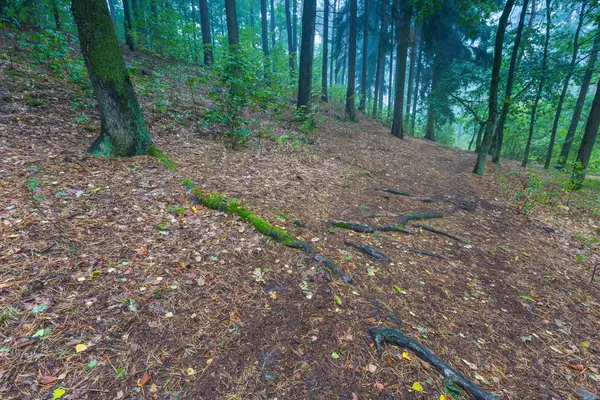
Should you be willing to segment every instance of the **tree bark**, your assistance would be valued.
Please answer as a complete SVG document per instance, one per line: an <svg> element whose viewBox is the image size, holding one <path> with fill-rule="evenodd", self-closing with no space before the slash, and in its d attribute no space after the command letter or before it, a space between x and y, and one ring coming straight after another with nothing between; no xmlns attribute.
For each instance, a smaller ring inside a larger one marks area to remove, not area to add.
<svg viewBox="0 0 600 400"><path fill-rule="evenodd" d="M523 160L522 167L527 167L529 160L535 123L536 122L537 110L538 104L541 98L547 73L547 62L548 50L550 35L551 16L550 5L551 0L546 0L546 30L545 39L542 62L542 75L540 78L538 87L532 108L529 127L529 132Z"/></svg>
<svg viewBox="0 0 600 400"><path fill-rule="evenodd" d="M239 46L239 32L237 16L236 4L236 0L225 0L226 21L227 27L228 43L231 50L238 51L237 47Z"/></svg>
<svg viewBox="0 0 600 400"><path fill-rule="evenodd" d="M394 44L396 33L396 22L393 17L390 26L390 59L388 73L388 86L387 95L388 99L387 106L387 115L389 116L391 112L392 100L392 94L394 90L394 83L393 74L394 70L393 66L394 58ZM383 106L383 102L380 102L382 106Z"/></svg>
<svg viewBox="0 0 600 400"><path fill-rule="evenodd" d="M130 50L133 51L135 50L133 35L133 31L131 13L130 7L129 0L123 0L124 20L124 27L125 37L126 43Z"/></svg>
<svg viewBox="0 0 600 400"><path fill-rule="evenodd" d="M418 30L416 22L410 34L410 50L409 57L410 61L409 66L409 70L407 88L406 105L404 123L405 121L405 130L407 130L411 118L410 115L412 95L414 75L414 72L416 61L417 28Z"/></svg>
<svg viewBox="0 0 600 400"><path fill-rule="evenodd" d="M423 43L420 39L420 47L419 54L417 62L417 70L415 80L414 98L412 106L411 118L410 125L410 132L413 136L415 133L416 113L419 95L419 89L421 77L422 67L423 47Z"/></svg>
<svg viewBox="0 0 600 400"><path fill-rule="evenodd" d="M388 0L381 0L381 25L379 37L376 71L376 80L374 90L374 98L373 96L374 103L372 116L377 118L378 112L378 102L380 95L380 89L383 77L383 70L385 67L385 38L387 30L387 6Z"/></svg>
<svg viewBox="0 0 600 400"><path fill-rule="evenodd" d="M438 86L441 72L440 59L440 55L436 52L433 60L432 67L432 71L431 90L429 98L429 103L427 113L427 117L426 130L424 138L428 140L435 141L435 126L436 122L435 113L435 103L437 99L438 95Z"/></svg>
<svg viewBox="0 0 600 400"><path fill-rule="evenodd" d="M348 66L348 80L346 98L346 104L345 108L346 116L350 121L356 121L355 98L356 69L357 31L357 0L349 0L350 4L349 37Z"/></svg>
<svg viewBox="0 0 600 400"><path fill-rule="evenodd" d="M101 134L87 151L93 155L110 157L144 155L150 151L152 143L142 112L125 66L124 60L119 48L119 44L110 16L106 0L73 0L71 6L72 11L79 35L81 50L98 105L101 125Z"/></svg>
<svg viewBox="0 0 600 400"><path fill-rule="evenodd" d="M298 38L297 26L298 24L298 15L297 4L299 0L292 0L293 4L292 26L293 36L293 45L294 53L296 54L298 50L298 44L297 46Z"/></svg>
<svg viewBox="0 0 600 400"><path fill-rule="evenodd" d="M264 57L265 78L268 79L270 73L269 58L269 38L268 21L267 12L268 14L267 5L267 0L260 0L261 18L261 26L262 46Z"/></svg>
<svg viewBox="0 0 600 400"><path fill-rule="evenodd" d="M404 126L403 122L404 102L404 96L406 72L406 67L409 37L410 31L411 7L407 0L398 0L398 6L399 18L397 24L397 48L396 83L394 105L394 115L391 134L400 138L404 138Z"/></svg>
<svg viewBox="0 0 600 400"><path fill-rule="evenodd" d="M211 37L210 22L210 18L208 4L208 0L199 0L199 5L201 24L201 28L203 47L204 64L207 66L212 66L214 61L213 57L213 53Z"/></svg>
<svg viewBox="0 0 600 400"><path fill-rule="evenodd" d="M333 32L335 32L335 15L337 8L337 0L334 0L333 5L333 11L331 19L331 23L332 27L331 32L331 52L329 64L329 84L330 86L334 84L335 84L334 67L334 47Z"/></svg>
<svg viewBox="0 0 600 400"><path fill-rule="evenodd" d="M554 148L555 141L563 105L569 86L573 74L576 66L579 47L579 38L585 15L585 9L588 1L582 1L578 23L573 40L573 52L569 67L567 71L557 106L557 108L551 132L550 141L544 166L545 169L548 169L550 165Z"/></svg>
<svg viewBox="0 0 600 400"><path fill-rule="evenodd" d="M276 34L275 29L276 31L276 26L275 11L274 0L270 0L270 19L271 39L271 45L273 49L276 45Z"/></svg>
<svg viewBox="0 0 600 400"><path fill-rule="evenodd" d="M302 34L300 54L298 97L297 106L300 111L305 113L309 111L311 99L312 73L314 44L316 13L316 0L306 0L303 7L302 24Z"/></svg>
<svg viewBox="0 0 600 400"><path fill-rule="evenodd" d="M108 0L108 4L110 11L111 20L114 27L116 28L116 20L114 0Z"/></svg>
<svg viewBox="0 0 600 400"><path fill-rule="evenodd" d="M292 22L290 7L290 0L285 0L286 25L287 36L288 42L288 48L289 62L290 74L292 74L295 67L295 54L293 37Z"/></svg>
<svg viewBox="0 0 600 400"><path fill-rule="evenodd" d="M493 162L498 163L500 159L503 141L503 136L505 123L512 100L512 89L515 77L516 63L519 52L519 48L520 44L529 0L523 0L522 8L517 28L513 47L511 57L507 79L506 88L503 104L498 123L496 127L495 134L496 139L493 157Z"/></svg>
<svg viewBox="0 0 600 400"><path fill-rule="evenodd" d="M323 40L322 47L323 45L322 60L322 80L321 97L322 101L327 102L328 100L328 46L329 24L329 0L324 0L324 15Z"/></svg>
<svg viewBox="0 0 600 400"><path fill-rule="evenodd" d="M578 153L572 176L572 184L575 189L580 189L584 181L594 145L595 144L600 124L600 79L597 84L596 91L589 116L586 125L582 141Z"/></svg>
<svg viewBox="0 0 600 400"><path fill-rule="evenodd" d="M499 21L496 35L494 51L494 57L490 87L488 119L486 125L485 133L483 138L481 147L474 170L474 173L481 175L484 173L485 164L487 157L493 134L494 126L496 121L498 88L500 79L500 73L502 61L502 54L504 38L507 22L515 2L515 0L507 0Z"/></svg>
<svg viewBox="0 0 600 400"><path fill-rule="evenodd" d="M600 48L600 22L596 29L597 29L593 45L582 81L579 94L573 113L568 131L565 138L556 168L559 169L563 169L567 162L575 135L580 118L591 81Z"/></svg>
<svg viewBox="0 0 600 400"><path fill-rule="evenodd" d="M366 108L367 90L367 84L368 52L369 19L369 0L364 0L363 25L363 39L362 60L361 83L361 96L359 106L359 110L364 113Z"/></svg>

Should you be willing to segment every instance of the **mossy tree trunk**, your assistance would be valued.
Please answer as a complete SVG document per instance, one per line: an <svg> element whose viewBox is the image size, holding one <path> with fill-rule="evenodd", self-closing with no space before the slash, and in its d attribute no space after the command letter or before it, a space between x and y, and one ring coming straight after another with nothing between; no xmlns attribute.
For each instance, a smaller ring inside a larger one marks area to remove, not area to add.
<svg viewBox="0 0 600 400"><path fill-rule="evenodd" d="M597 84L595 96L592 105L587 121L582 141L579 150L573 173L572 180L574 188L579 189L582 185L586 175L586 173L598 132L600 124L600 79Z"/></svg>
<svg viewBox="0 0 600 400"><path fill-rule="evenodd" d="M141 109L125 66L116 34L113 28L106 0L73 0L71 8L79 34L79 39L83 56L98 105L101 123L101 134L88 150L93 155L110 157L143 155L147 154L152 146L152 141L148 132Z"/></svg>
<svg viewBox="0 0 600 400"><path fill-rule="evenodd" d="M199 5L201 24L201 29L203 46L204 64L207 66L213 66L213 54L211 38L210 21L208 4L207 0L199 0Z"/></svg>
<svg viewBox="0 0 600 400"><path fill-rule="evenodd" d="M350 121L356 121L355 100L356 65L356 57L357 47L356 43L357 39L357 0L349 0L350 2L349 38L348 65L348 79L345 110L346 116Z"/></svg>
<svg viewBox="0 0 600 400"><path fill-rule="evenodd" d="M293 39L292 23L290 5L290 0L285 0L286 29L287 35L288 48L289 62L290 73L293 74L295 63L295 53Z"/></svg>
<svg viewBox="0 0 600 400"><path fill-rule="evenodd" d="M261 20L261 31L262 47L264 55L264 59L265 77L268 81L270 72L269 57L269 40L268 17L267 0L260 0Z"/></svg>
<svg viewBox="0 0 600 400"><path fill-rule="evenodd" d="M276 32L275 34L276 24L275 13L274 0L270 0L270 20L271 40L271 45L273 49L275 48L276 44Z"/></svg>
<svg viewBox="0 0 600 400"><path fill-rule="evenodd" d="M328 102L328 47L329 25L329 0L324 0L324 11L323 30L322 34L323 38L322 53L322 79L321 98L323 102Z"/></svg>
<svg viewBox="0 0 600 400"><path fill-rule="evenodd" d="M411 105L412 93L414 78L414 71L416 62L417 52L416 54L417 32L417 23L415 22L414 26L411 31L410 36L409 71L408 76L407 87L407 91L404 122L405 124L405 130L408 130L409 126Z"/></svg>
<svg viewBox="0 0 600 400"><path fill-rule="evenodd" d="M486 123L485 130L477 160L473 172L479 175L483 175L485 167L485 163L492 140L493 133L497 115L497 99L500 80L500 76L502 61L503 45L507 22L515 2L515 0L508 0L505 5L499 21L495 40L494 55L488 105L488 119Z"/></svg>
<svg viewBox="0 0 600 400"><path fill-rule="evenodd" d="M310 106L311 96L314 43L316 16L316 0L305 0L302 18L302 34L300 54L299 79L298 84L298 97L297 106L300 111L307 112Z"/></svg>
<svg viewBox="0 0 600 400"><path fill-rule="evenodd" d="M417 68L415 80L414 95L412 106L411 118L410 123L410 132L413 136L415 132L416 115L417 105L419 97L419 91L422 69L423 47L423 42L424 41L420 40L419 50L419 54L417 62Z"/></svg>
<svg viewBox="0 0 600 400"><path fill-rule="evenodd" d="M394 114L391 134L399 138L404 138L404 124L403 120L404 102L404 98L408 44L410 29L411 11L411 6L407 0L400 0L398 3L399 20L396 26L397 32L397 51L396 74L396 81L394 105Z"/></svg>
<svg viewBox="0 0 600 400"><path fill-rule="evenodd" d="M130 50L133 51L135 50L134 42L133 27L129 0L123 0L124 22L124 27L125 37L126 43Z"/></svg>

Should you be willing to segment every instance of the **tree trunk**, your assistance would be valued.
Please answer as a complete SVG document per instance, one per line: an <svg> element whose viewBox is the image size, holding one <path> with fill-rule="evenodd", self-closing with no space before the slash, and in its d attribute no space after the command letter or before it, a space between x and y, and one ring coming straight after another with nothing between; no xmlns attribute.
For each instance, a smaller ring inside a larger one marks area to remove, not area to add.
<svg viewBox="0 0 600 400"><path fill-rule="evenodd" d="M594 145L595 144L600 124L600 79L597 85L595 94L591 109L586 125L582 141L578 153L572 176L572 181L574 189L580 189L584 181Z"/></svg>
<svg viewBox="0 0 600 400"><path fill-rule="evenodd" d="M133 35L133 31L130 6L129 0L123 0L124 20L124 25L125 37L126 43L130 50L133 51L135 50L134 43Z"/></svg>
<svg viewBox="0 0 600 400"><path fill-rule="evenodd" d="M337 0L334 0L333 5L333 11L331 19L331 23L332 27L331 32L331 52L329 64L329 84L330 86L335 84L334 67L334 45L333 34L335 31L335 17L337 9Z"/></svg>
<svg viewBox="0 0 600 400"><path fill-rule="evenodd" d="M53 1L52 3L52 7L53 15L55 23L55 27L57 31L61 30L62 25L60 17L60 14L58 6L57 1ZM0 5L0 12L3 7L4 6Z"/></svg>
<svg viewBox="0 0 600 400"><path fill-rule="evenodd" d="M435 114L435 103L437 99L438 95L437 93L441 70L440 61L440 57L436 51L433 61L432 66L432 71L431 90L429 98L429 103L427 113L427 117L426 130L424 138L428 140L435 141L435 127L436 121Z"/></svg>
<svg viewBox="0 0 600 400"><path fill-rule="evenodd" d="M269 40L268 21L267 12L268 14L267 5L267 0L260 0L261 16L261 26L262 46L264 57L265 78L268 79L270 73L269 70Z"/></svg>
<svg viewBox="0 0 600 400"><path fill-rule="evenodd" d="M356 121L355 98L356 67L357 33L357 0L349 0L350 4L349 37L348 66L348 81L346 97L346 107L345 105L346 117L351 121Z"/></svg>
<svg viewBox="0 0 600 400"><path fill-rule="evenodd" d="M275 9L274 4L274 0L270 0L270 19L271 39L271 44L272 48L275 48L276 44L276 34L275 30L276 28Z"/></svg>
<svg viewBox="0 0 600 400"><path fill-rule="evenodd" d="M519 54L519 48L520 44L529 0L523 0L522 8L517 28L513 47L511 57L507 79L506 88L502 109L499 118L498 123L496 127L495 134L496 139L493 157L493 162L498 163L500 159L503 141L503 136L505 123L512 100L512 90L515 74L517 58Z"/></svg>
<svg viewBox="0 0 600 400"><path fill-rule="evenodd" d="M239 32L237 16L236 4L236 0L225 0L226 21L227 27L228 43L231 50L237 52L239 44Z"/></svg>
<svg viewBox="0 0 600 400"><path fill-rule="evenodd" d="M294 54L296 54L298 50L298 44L297 46L298 38L297 26L298 24L298 17L297 2L300 0L292 0L293 4L292 26L293 40L293 44Z"/></svg>
<svg viewBox="0 0 600 400"><path fill-rule="evenodd" d="M567 72L559 99L555 116L551 132L551 135L546 158L544 168L548 169L551 163L554 146L559 123L563 105L569 86L573 74L576 66L579 47L579 37L585 15L586 1L584 1L581 6L579 20L573 40L573 52L568 71Z"/></svg>
<svg viewBox="0 0 600 400"><path fill-rule="evenodd" d="M292 75L295 65L295 54L293 37L292 22L290 7L290 0L285 0L286 25L287 36L288 40L288 46L289 64L290 72Z"/></svg>
<svg viewBox="0 0 600 400"><path fill-rule="evenodd" d="M532 108L529 127L529 132L523 160L522 167L527 167L529 160L534 129L537 113L538 104L541 98L544 85L547 73L547 59L550 34L551 17L550 6L551 0L546 0L546 29L545 40L542 63L542 75L539 81L539 84Z"/></svg>
<svg viewBox="0 0 600 400"><path fill-rule="evenodd" d="M329 0L324 0L324 18L323 37L322 68L322 82L321 95L322 101L327 102L328 100L328 45L329 23Z"/></svg>
<svg viewBox="0 0 600 400"><path fill-rule="evenodd" d="M387 116L389 116L391 112L392 100L392 94L394 90L394 83L393 74L394 70L393 66L394 56L394 44L396 33L395 29L397 25L394 19L390 26L390 59L388 73L388 86L387 95L388 99L387 106ZM383 103L380 104L383 106Z"/></svg>
<svg viewBox="0 0 600 400"><path fill-rule="evenodd" d="M494 51L494 57L490 87L488 119L486 123L486 127L485 132L474 170L474 173L481 175L484 173L485 164L487 157L493 134L494 126L496 121L498 88L500 79L500 73L502 61L502 55L504 38L507 22L515 2L515 0L507 0L499 21L496 35Z"/></svg>
<svg viewBox="0 0 600 400"><path fill-rule="evenodd" d="M376 80L374 90L374 95L373 99L374 101L372 117L377 117L378 113L378 99L379 101L381 83L383 76L383 70L385 66L385 37L387 30L387 4L388 0L381 0L381 26L380 30L378 47L376 71Z"/></svg>
<svg viewBox="0 0 600 400"><path fill-rule="evenodd" d="M367 91L367 87L368 47L369 23L369 0L364 0L363 25L363 39L362 60L361 83L361 96L360 100L359 109L361 112L365 112L366 106Z"/></svg>
<svg viewBox="0 0 600 400"><path fill-rule="evenodd" d="M417 70L415 79L414 100L413 100L411 117L410 126L410 132L413 136L415 133L416 113L419 95L419 89L421 77L422 69L423 45L422 40L420 40L420 45L419 54L417 62Z"/></svg>
<svg viewBox="0 0 600 400"><path fill-rule="evenodd" d="M409 66L409 70L407 88L406 105L404 123L405 121L405 130L407 130L409 125L410 117L411 104L413 85L415 64L417 55L416 54L417 32L417 25L416 22L410 35L410 50L409 57L410 61Z"/></svg>
<svg viewBox="0 0 600 400"><path fill-rule="evenodd" d="M302 34L300 54L298 97L297 106L300 111L304 113L309 111L311 99L312 73L315 29L316 13L316 0L306 0L303 7L302 24Z"/></svg>
<svg viewBox="0 0 600 400"><path fill-rule="evenodd" d="M115 28L116 28L116 20L114 0L108 0L108 5L110 9L110 14L112 23Z"/></svg>
<svg viewBox="0 0 600 400"><path fill-rule="evenodd" d="M201 28L203 47L204 64L207 66L212 66L214 61L213 57L213 53L211 37L210 22L210 18L208 4L208 0L199 0L199 5L201 24Z"/></svg>
<svg viewBox="0 0 600 400"><path fill-rule="evenodd" d="M400 138L404 138L404 126L403 122L404 102L404 96L406 72L406 67L411 17L411 7L407 0L398 0L398 6L399 18L397 24L397 51L396 74L396 81L394 105L394 115L391 134Z"/></svg>
<svg viewBox="0 0 600 400"><path fill-rule="evenodd" d="M79 35L81 50L98 105L101 125L101 134L87 151L93 155L110 157L144 155L148 153L152 145L152 141L148 132L141 109L126 69L123 57L120 51L117 36L112 25L106 0L73 0L71 6L72 11Z"/></svg>
<svg viewBox="0 0 600 400"><path fill-rule="evenodd" d="M565 138L556 168L559 169L563 169L566 165L582 111L591 81L600 48L600 24L598 24L596 33L593 45L582 81L580 91L573 113L570 125L567 134Z"/></svg>

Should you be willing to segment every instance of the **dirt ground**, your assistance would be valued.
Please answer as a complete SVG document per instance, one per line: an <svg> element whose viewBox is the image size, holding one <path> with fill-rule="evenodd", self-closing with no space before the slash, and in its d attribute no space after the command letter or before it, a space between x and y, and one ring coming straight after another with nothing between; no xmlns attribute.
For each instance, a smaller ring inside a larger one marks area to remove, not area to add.
<svg viewBox="0 0 600 400"><path fill-rule="evenodd" d="M197 127L185 112L193 108L182 78L165 76L170 103L168 113L157 113L155 93L141 88L143 76L135 81L155 144L178 166L174 173L153 158L101 159L87 156L84 151L99 131L99 121L92 106L88 123L74 121L73 99L83 97L80 89L45 72L15 63L9 76L7 62L0 64L0 304L0 396L4 399L41 399L62 393L71 399L439 399L445 390L440 374L406 350L387 345L380 359L367 330L376 326L400 328L485 389L504 399L578 399L578 387L598 394L600 359L598 281L590 284L590 272L575 258L587 249L569 242L572 234L582 226L598 224L583 214L574 219L521 212L491 172L480 178L471 172L475 154L412 138L400 140L389 135L388 129L365 118L355 125L340 120L341 110L324 106L315 145L291 146L288 142L267 140L235 152ZM302 252L268 240L237 217L193 204L180 181L191 178L200 188L240 199L255 213L314 246L356 281L346 285ZM359 233L331 227L329 220L375 225L397 224L401 214L440 211L442 218L406 223L415 235L393 232ZM296 129L291 121L270 118L267 111L257 111L258 124L282 136ZM349 240L375 246L393 262L377 262L343 242ZM414 227L413 223L430 225L458 236L463 242ZM436 258L405 251L401 248L421 249L443 256ZM406 190L413 196L395 195L372 188ZM384 309L391 310L402 323L399 327ZM42 104L27 105L32 95Z"/></svg>

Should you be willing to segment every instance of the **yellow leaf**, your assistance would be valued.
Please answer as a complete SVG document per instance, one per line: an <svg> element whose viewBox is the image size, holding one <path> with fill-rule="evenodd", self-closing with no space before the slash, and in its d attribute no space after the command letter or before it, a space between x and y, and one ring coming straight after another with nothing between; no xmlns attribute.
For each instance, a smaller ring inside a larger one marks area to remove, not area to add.
<svg viewBox="0 0 600 400"><path fill-rule="evenodd" d="M66 392L66 390L62 388L56 388L52 393L52 399L58 399L62 397L63 397Z"/></svg>
<svg viewBox="0 0 600 400"><path fill-rule="evenodd" d="M419 392L423 392L423 388L421 384L418 382L414 382L412 386L412 389Z"/></svg>
<svg viewBox="0 0 600 400"><path fill-rule="evenodd" d="M190 369L189 367L186 371L188 375L194 375L196 373L195 369L194 369L190 367Z"/></svg>
<svg viewBox="0 0 600 400"><path fill-rule="evenodd" d="M88 348L87 345L83 344L77 344L75 347L76 352L79 353L84 351Z"/></svg>
<svg viewBox="0 0 600 400"><path fill-rule="evenodd" d="M402 355L403 358L407 360L411 360L411 358L408 352L403 352Z"/></svg>
<svg viewBox="0 0 600 400"><path fill-rule="evenodd" d="M431 272L430 271L426 269L425 272L430 275L431 275Z"/></svg>
<svg viewBox="0 0 600 400"><path fill-rule="evenodd" d="M447 400L445 396L445 395L442 394L442 396L441 394L439 400Z"/></svg>

